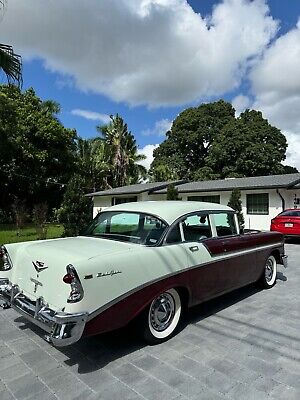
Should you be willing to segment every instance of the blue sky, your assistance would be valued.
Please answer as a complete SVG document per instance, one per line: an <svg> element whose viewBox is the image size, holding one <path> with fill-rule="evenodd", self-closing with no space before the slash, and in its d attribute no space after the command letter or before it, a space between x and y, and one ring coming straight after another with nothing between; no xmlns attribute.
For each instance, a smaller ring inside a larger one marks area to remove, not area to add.
<svg viewBox="0 0 300 400"><path fill-rule="evenodd" d="M150 163L152 150L164 139L164 133L178 113L187 107L222 98L232 102L239 113L247 107L261 109L270 122L281 128L288 138L289 146L287 162L300 168L300 111L300 39L300 26L297 22L300 16L300 1L296 0L216 0L159 0L89 0L84 2L76 0L61 0L56 2L44 1L42 5L34 0L10 0L0 27L1 40L14 45L16 51L24 57L24 89L32 86L40 97L57 101L62 107L60 118L65 126L76 129L79 135L86 138L96 136L96 125L104 123L110 114L120 113L137 140L139 146L147 155Z"/></svg>

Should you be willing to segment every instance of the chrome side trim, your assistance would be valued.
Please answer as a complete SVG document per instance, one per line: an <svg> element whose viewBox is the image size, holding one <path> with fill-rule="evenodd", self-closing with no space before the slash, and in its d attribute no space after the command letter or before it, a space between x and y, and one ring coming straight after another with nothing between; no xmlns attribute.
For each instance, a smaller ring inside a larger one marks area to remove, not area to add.
<svg viewBox="0 0 300 400"><path fill-rule="evenodd" d="M48 333L46 340L49 341L58 347L66 346L77 342L81 337L87 320L88 312L70 314L62 312L57 312L51 309L41 296L34 302L24 295L17 285L13 285L5 278L0 278L0 300L4 301L6 308L11 307L28 320L39 327L44 331Z"/></svg>
<svg viewBox="0 0 300 400"><path fill-rule="evenodd" d="M125 298L146 287L156 283L164 279L167 279L173 276L193 270L197 268L202 268L208 265L227 259L234 258L242 254L248 254L260 250L264 250L270 248L275 248L282 245L282 242L278 242L272 244L259 247L252 248L246 251L232 252L229 254L220 255L213 257L211 261L208 261L200 265L195 265L182 269L173 272L157 278L140 285L126 292L90 313L88 316L87 321L91 320L117 303L125 299ZM197 244L201 246L202 242Z"/></svg>
<svg viewBox="0 0 300 400"><path fill-rule="evenodd" d="M254 252L271 248L275 248L282 245L284 243L280 242L278 242L276 243L270 244L262 246L259 246L253 247L249 249L238 251L232 251L228 253L224 254L224 253L220 255L212 256L213 260L222 259L226 259L234 257L241 255L248 254Z"/></svg>

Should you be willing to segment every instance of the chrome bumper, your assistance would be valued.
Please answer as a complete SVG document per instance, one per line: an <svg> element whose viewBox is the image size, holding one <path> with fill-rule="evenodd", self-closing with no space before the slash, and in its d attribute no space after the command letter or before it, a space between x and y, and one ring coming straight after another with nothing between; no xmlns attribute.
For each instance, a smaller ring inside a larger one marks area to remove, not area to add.
<svg viewBox="0 0 300 400"><path fill-rule="evenodd" d="M82 335L88 315L88 313L79 313L69 314L62 312L57 312L49 308L41 296L35 302L31 300L22 293L17 285L13 285L5 278L0 278L0 299L5 303L1 306L5 308L11 307L31 322L38 326L47 333L44 338L58 347L67 346L72 344L79 340Z"/></svg>
<svg viewBox="0 0 300 400"><path fill-rule="evenodd" d="M282 263L281 261L281 264L285 267L283 268L287 268L288 264L288 256L286 255L282 255L281 258Z"/></svg>

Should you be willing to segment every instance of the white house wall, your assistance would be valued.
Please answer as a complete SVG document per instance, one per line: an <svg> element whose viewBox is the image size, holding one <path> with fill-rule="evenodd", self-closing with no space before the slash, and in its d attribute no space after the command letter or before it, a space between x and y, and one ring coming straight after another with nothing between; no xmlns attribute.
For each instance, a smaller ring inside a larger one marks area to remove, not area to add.
<svg viewBox="0 0 300 400"><path fill-rule="evenodd" d="M300 198L300 189L294 190L296 189L292 189L284 191L286 192L284 197L286 201L286 208L294 208L294 199L296 198ZM300 205L298 205L297 208L300 208Z"/></svg>
<svg viewBox="0 0 300 400"><path fill-rule="evenodd" d="M166 199L166 195L148 195L147 191L142 193L138 194L129 194L120 196L95 196L93 202L93 217L94 217L102 210L112 205L112 197L123 198L131 197L133 196L137 196L137 201L161 200L165 200Z"/></svg>
<svg viewBox="0 0 300 400"><path fill-rule="evenodd" d="M102 210L110 206L111 206L111 196L95 196L93 199L93 217L94 217Z"/></svg>
<svg viewBox="0 0 300 400"><path fill-rule="evenodd" d="M249 229L268 230L270 229L271 218L272 219L282 211L282 201L279 195L275 190L271 190L263 189L261 190L249 190L241 192L242 208L243 213L245 221L245 228ZM269 193L269 215L247 214L246 199L246 194L259 194L262 193ZM284 193L285 191L281 191Z"/></svg>
<svg viewBox="0 0 300 400"><path fill-rule="evenodd" d="M271 219L273 218L282 211L282 201L279 195L276 191L276 189L271 189L251 190L241 190L242 209L245 221L245 228L250 229L269 230ZM263 215L247 214L246 201L246 194L255 194L258 193L269 193L269 215ZM215 195L220 195L220 204L227 205L232 191L217 191L215 192L205 192L183 193L179 193L179 197L183 200L187 200L188 197L196 196ZM94 199L93 216L96 216L99 211L111 206L112 196L95 196ZM295 196L300 198L300 189L294 190L278 189L285 201L285 208L294 208L294 200ZM151 201L166 200L166 194L148 194L146 191L137 195L137 201ZM129 194L122 196L114 196L119 198L132 196L136 194Z"/></svg>

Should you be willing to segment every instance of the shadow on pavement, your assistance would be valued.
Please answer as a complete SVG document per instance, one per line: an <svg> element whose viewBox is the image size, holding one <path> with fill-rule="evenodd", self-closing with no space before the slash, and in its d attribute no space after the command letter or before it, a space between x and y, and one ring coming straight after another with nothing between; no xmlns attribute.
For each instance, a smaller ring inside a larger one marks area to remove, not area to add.
<svg viewBox="0 0 300 400"><path fill-rule="evenodd" d="M286 238L285 239L285 243L288 244L296 244L300 245L300 237L294 237L296 238L288 237Z"/></svg>
<svg viewBox="0 0 300 400"><path fill-rule="evenodd" d="M59 354L57 358L63 358L65 364L70 367L78 365L78 373L84 374L101 369L106 366L121 358L129 359L131 355L143 349L146 345L138 335L134 324L130 324L129 326L112 332L82 339L75 344L67 347L53 349L51 345L45 343L45 346L51 346L50 349L45 348L50 354L54 353ZM187 325L196 323L227 308L228 307L241 301L257 293L261 290L254 284L252 284L196 306L188 310L183 319L179 331L184 330ZM34 332L40 337L44 337L44 332L39 328L22 317L15 318L15 321L21 330L29 329ZM288 279L279 271L278 279L285 281Z"/></svg>
<svg viewBox="0 0 300 400"><path fill-rule="evenodd" d="M185 319L186 321L186 325L191 323L195 323L200 321L223 310L224 309L241 301L261 291L262 290L256 284L252 284L245 287L235 290L231 292L215 298L206 302L200 304L190 309L187 314Z"/></svg>

